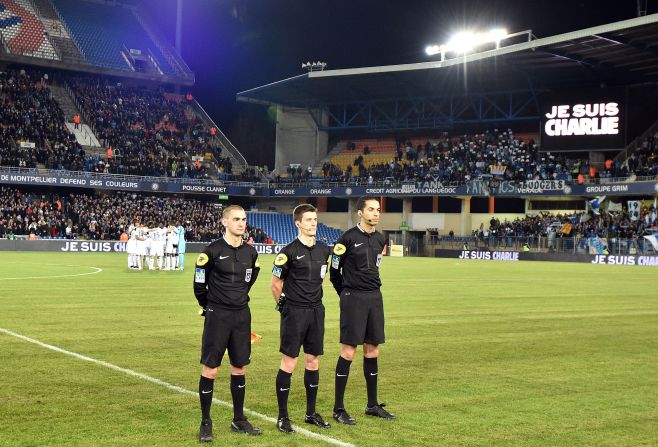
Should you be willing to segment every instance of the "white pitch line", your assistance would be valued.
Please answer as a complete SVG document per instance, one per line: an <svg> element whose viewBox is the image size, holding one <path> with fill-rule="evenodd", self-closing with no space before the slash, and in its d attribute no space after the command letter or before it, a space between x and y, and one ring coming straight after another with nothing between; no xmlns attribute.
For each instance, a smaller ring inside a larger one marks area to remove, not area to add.
<svg viewBox="0 0 658 447"><path fill-rule="evenodd" d="M40 276L20 277L16 277L0 278L0 281L7 280L11 280L34 279L50 279L55 278L74 277L79 276L92 275L97 274L103 271L103 268L94 267L78 266L81 267L95 269L94 272L81 273L75 274L55 275L49 276Z"/></svg>
<svg viewBox="0 0 658 447"><path fill-rule="evenodd" d="M133 370L121 367L108 362L96 359L51 345L42 342L11 331L0 327L0 332L47 349L114 370L131 376L136 377L151 383L162 386L176 392L193 396L198 398L198 393L161 380L138 372ZM312 438L325 442L325 443L342 447L356 447L354 444L348 443L325 435L319 434L298 426L294 426L296 432L306 436ZM271 423L275 424L277 419L245 408L245 413ZM233 404L219 399L213 398L213 402L231 408Z"/></svg>

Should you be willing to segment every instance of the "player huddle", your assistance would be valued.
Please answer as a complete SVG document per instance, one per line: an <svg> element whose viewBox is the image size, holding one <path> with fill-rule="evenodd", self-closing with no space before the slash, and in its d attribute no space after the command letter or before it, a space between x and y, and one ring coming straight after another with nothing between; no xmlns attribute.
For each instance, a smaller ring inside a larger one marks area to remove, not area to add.
<svg viewBox="0 0 658 447"><path fill-rule="evenodd" d="M340 353L335 370L335 393L333 419L342 424L355 425L356 421L345 409L344 398L352 361L358 345L363 345L364 370L367 392L366 415L387 419L395 419L377 399L379 345L385 342L383 303L379 270L385 248L385 237L375 229L379 221L380 207L378 200L371 197L361 197L357 204L359 223L341 236L332 249L315 239L318 221L316 208L308 204L298 205L292 213L299 237L282 249L275 259L269 286L277 309L281 313L280 336L281 363L274 382L279 411L276 426L282 433L295 433L288 411L288 397L291 387L291 378L303 346L304 352L304 383L306 394L305 423L327 430L330 426L317 411L316 404L319 385L319 361L324 352L324 325L325 313L322 284L328 273L340 300ZM260 435L262 431L248 422L243 410L246 391L246 367L251 361L251 315L249 307L249 291L258 278L260 267L257 251L243 240L247 218L243 207L233 205L223 209L222 222L226 230L223 237L209 245L197 259L194 277L194 293L205 317L201 353L202 372L199 382L199 395L202 415L199 436L200 442L210 442L214 440L210 412L215 379L224 354L228 353L231 374L230 389L233 402L232 432Z"/></svg>
<svg viewBox="0 0 658 447"><path fill-rule="evenodd" d="M161 222L157 226L149 227L142 223L136 222L128 228L129 237L126 247L128 255L128 268L136 270L142 270L146 267L150 270L184 270L185 238L185 229L180 223L175 225L172 223L166 227Z"/></svg>

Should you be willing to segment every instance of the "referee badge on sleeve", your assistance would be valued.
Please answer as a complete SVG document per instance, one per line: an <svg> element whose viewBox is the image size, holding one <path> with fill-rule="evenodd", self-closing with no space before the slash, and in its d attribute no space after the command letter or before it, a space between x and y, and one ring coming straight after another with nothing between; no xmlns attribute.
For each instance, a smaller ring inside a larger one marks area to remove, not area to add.
<svg viewBox="0 0 658 447"><path fill-rule="evenodd" d="M198 268L198 266L195 270L195 274L194 281L196 283L204 283L206 282L205 277L205 269L203 268Z"/></svg>
<svg viewBox="0 0 658 447"><path fill-rule="evenodd" d="M277 266L282 266L286 264L288 260L287 256L283 253L279 253L275 259L274 263L276 267Z"/></svg>
<svg viewBox="0 0 658 447"><path fill-rule="evenodd" d="M327 269L327 265L325 264L326 265L322 265L320 274L321 278L325 278Z"/></svg>
<svg viewBox="0 0 658 447"><path fill-rule="evenodd" d="M340 257L336 255L334 255L333 257L332 255L331 267L335 269L338 269L340 264Z"/></svg>
<svg viewBox="0 0 658 447"><path fill-rule="evenodd" d="M380 266L383 256L382 254L378 254L377 256L376 265L378 267Z"/></svg>
<svg viewBox="0 0 658 447"><path fill-rule="evenodd" d="M282 268L280 267L275 266L272 271L273 276L280 278L282 273Z"/></svg>
<svg viewBox="0 0 658 447"><path fill-rule="evenodd" d="M252 275L252 269L250 268L251 269L246 269L245 278L245 282L250 282Z"/></svg>
<svg viewBox="0 0 658 447"><path fill-rule="evenodd" d="M346 246L342 244L339 243L334 246L333 252L334 254L339 256L345 253L346 251Z"/></svg>
<svg viewBox="0 0 658 447"><path fill-rule="evenodd" d="M201 253L198 257L196 262L197 266L204 266L209 260L208 256L204 253Z"/></svg>

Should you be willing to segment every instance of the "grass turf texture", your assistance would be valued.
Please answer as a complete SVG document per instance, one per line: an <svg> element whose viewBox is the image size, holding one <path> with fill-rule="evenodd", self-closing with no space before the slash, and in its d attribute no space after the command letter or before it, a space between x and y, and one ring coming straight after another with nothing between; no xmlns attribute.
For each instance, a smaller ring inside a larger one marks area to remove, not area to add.
<svg viewBox="0 0 658 447"><path fill-rule="evenodd" d="M333 424L331 430L315 432L361 446L490 445L556 446L650 446L658 440L658 354L658 298L655 268L531 262L513 263L413 258L386 258L382 264L387 336L380 360L379 396L399 418L390 422L364 416L365 390L360 353L353 361L345 405L358 422L355 428ZM9 253L0 254L0 327L74 352L125 367L196 392L198 384L201 322L192 290L194 254L188 254L186 272L129 272L124 254ZM0 333L0 446L195 446L199 420L198 399L112 370L58 353ZM272 417L277 414L274 380L279 363L278 342L279 317L269 291L269 268L274 256L261 256L263 270L251 294L253 328L264 340L252 348L252 364L248 369L246 407ZM213 404L213 416L217 445L300 446L324 444L299 434L289 436L279 433L274 425L251 416L251 421L265 430L263 437L249 438L230 433L231 409ZM339 351L337 298L327 279L325 287L326 324L325 355L321 361L318 411L330 421L333 398L333 372ZM294 373L289 406L292 421L302 426L305 403L302 363ZM228 370L222 366L215 387L215 397L229 402ZM92 266L104 269L100 274L54 278L58 276L93 272Z"/></svg>

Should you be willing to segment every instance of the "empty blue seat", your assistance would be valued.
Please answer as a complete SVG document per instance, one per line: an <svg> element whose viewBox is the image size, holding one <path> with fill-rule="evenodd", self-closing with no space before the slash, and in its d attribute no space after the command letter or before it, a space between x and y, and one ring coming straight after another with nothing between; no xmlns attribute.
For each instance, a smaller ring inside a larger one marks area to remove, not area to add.
<svg viewBox="0 0 658 447"><path fill-rule="evenodd" d="M291 243L297 236L297 232L295 228L292 215L286 214L259 213L257 212L247 212L248 219L249 223L262 229L276 241L283 244ZM342 233L340 229L332 228L320 223L318 226L317 239L326 239L329 244L333 244Z"/></svg>
<svg viewBox="0 0 658 447"><path fill-rule="evenodd" d="M52 0L55 6L68 26L75 40L81 48L88 62L103 67L130 70L129 65L121 54L124 44L127 49L138 49L145 53L150 50L162 70L166 74L175 74L175 70L171 67L165 58L140 24L132 10L128 8L76 0Z"/></svg>

